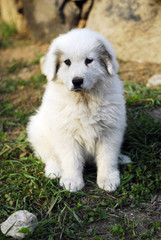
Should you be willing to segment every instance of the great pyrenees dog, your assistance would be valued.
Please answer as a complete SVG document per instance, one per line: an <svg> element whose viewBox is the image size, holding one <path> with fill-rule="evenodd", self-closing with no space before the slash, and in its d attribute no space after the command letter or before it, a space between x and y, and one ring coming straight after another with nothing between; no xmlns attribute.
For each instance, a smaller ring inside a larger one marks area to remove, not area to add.
<svg viewBox="0 0 161 240"><path fill-rule="evenodd" d="M120 176L118 167L119 155L123 164L131 161L128 157L120 154L120 149L123 139L126 123L126 116L125 103L123 93L123 85L117 74L118 66L113 48L110 43L101 35L88 29L74 29L67 33L59 36L50 45L49 50L43 62L42 71L46 76L48 81L41 105L36 114L30 118L27 130L28 134L28 138L34 149L36 154L45 164L45 175L50 178L60 178L60 185L71 192L79 191L84 187L83 172L83 168L86 161L95 162L97 167L97 181L98 187L108 191L115 191L120 183Z"/></svg>

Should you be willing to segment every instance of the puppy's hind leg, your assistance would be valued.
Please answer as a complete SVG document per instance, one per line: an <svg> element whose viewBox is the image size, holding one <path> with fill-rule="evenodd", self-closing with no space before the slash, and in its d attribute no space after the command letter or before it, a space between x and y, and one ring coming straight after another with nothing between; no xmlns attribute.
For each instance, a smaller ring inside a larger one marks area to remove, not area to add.
<svg viewBox="0 0 161 240"><path fill-rule="evenodd" d="M60 177L60 169L58 160L56 157L53 146L51 145L50 144L50 139L46 136L49 136L44 132L42 130L42 125L39 125L39 121L37 120L37 116L35 116L31 118L31 121L27 128L28 134L28 138L33 147L35 151L34 151L36 156L41 159L44 164L45 162L46 167L45 168L45 176L49 178L53 178Z"/></svg>
<svg viewBox="0 0 161 240"><path fill-rule="evenodd" d="M59 166L56 160L56 158L55 160L52 156L52 158L48 158L48 161L46 161L45 172L45 176L51 179L54 179L58 177L58 179L61 175L60 167Z"/></svg>
<svg viewBox="0 0 161 240"><path fill-rule="evenodd" d="M47 178L54 179L61 176L61 173L59 164L58 160L54 154L53 151L53 149L46 144L46 147L44 143L43 148L40 148L40 144L36 149L36 156L41 159L44 164L45 162L45 175Z"/></svg>

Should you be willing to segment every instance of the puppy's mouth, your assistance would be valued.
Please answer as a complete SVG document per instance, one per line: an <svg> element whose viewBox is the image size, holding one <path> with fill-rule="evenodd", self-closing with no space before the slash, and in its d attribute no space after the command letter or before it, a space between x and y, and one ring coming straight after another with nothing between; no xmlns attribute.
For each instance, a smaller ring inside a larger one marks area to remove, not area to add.
<svg viewBox="0 0 161 240"><path fill-rule="evenodd" d="M74 87L70 90L72 91L79 92L84 90L84 88L80 87Z"/></svg>

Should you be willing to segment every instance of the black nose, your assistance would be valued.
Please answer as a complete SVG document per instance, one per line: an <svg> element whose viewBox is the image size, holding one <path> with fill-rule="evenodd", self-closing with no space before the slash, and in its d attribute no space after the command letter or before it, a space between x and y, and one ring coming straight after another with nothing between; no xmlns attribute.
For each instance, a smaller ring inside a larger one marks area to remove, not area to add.
<svg viewBox="0 0 161 240"><path fill-rule="evenodd" d="M83 85L83 78L82 78L77 77L73 78L72 82L75 88L76 87L77 88L81 86L82 83Z"/></svg>

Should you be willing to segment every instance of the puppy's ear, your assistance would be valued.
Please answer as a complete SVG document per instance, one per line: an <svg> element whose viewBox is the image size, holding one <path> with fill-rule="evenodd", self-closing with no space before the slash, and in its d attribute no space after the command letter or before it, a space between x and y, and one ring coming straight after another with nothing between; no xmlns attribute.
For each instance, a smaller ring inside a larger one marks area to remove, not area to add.
<svg viewBox="0 0 161 240"><path fill-rule="evenodd" d="M113 75L117 73L119 67L116 59L115 54L110 43L108 41L105 45L103 42L99 42L98 48L99 54L99 59L102 66L106 69L109 74L109 75ZM108 43L108 47L107 45Z"/></svg>
<svg viewBox="0 0 161 240"><path fill-rule="evenodd" d="M50 47L48 52L45 57L43 57L40 61L41 69L42 73L46 76L48 81L51 81L55 79L59 68L59 64L60 54L58 50L57 51L54 45L54 42L53 42Z"/></svg>

